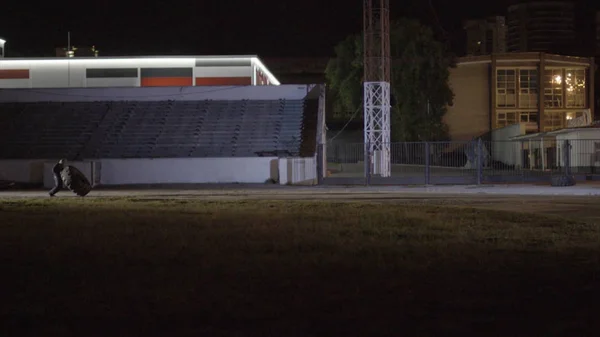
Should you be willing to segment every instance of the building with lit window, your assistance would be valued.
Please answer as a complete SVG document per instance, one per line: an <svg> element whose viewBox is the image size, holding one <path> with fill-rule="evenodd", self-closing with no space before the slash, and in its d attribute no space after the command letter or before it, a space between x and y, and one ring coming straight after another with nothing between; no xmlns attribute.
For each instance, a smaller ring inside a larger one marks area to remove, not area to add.
<svg viewBox="0 0 600 337"><path fill-rule="evenodd" d="M572 49L577 43L575 6L572 2L566 1L534 1L517 4L509 7L507 15L507 52L538 52L561 53L572 53Z"/></svg>
<svg viewBox="0 0 600 337"><path fill-rule="evenodd" d="M467 55L485 55L495 53L506 53L506 31L505 18L501 16L495 16L480 20L469 20L464 23L464 28L466 32L467 43L466 50Z"/></svg>
<svg viewBox="0 0 600 337"><path fill-rule="evenodd" d="M51 88L143 87L227 86L280 85L279 81L262 62L257 56L158 56L136 57L78 57L77 53L74 57L34 58L4 58L0 60L0 89Z"/></svg>
<svg viewBox="0 0 600 337"><path fill-rule="evenodd" d="M459 59L456 68L451 69L450 84L455 94L453 106L449 107L444 121L448 124L451 140L468 140L485 134L493 130L518 123L526 123L527 133L552 131L566 127L568 120L578 117L589 111L594 117L594 58L573 57L541 53L507 53L484 56L463 57Z"/></svg>

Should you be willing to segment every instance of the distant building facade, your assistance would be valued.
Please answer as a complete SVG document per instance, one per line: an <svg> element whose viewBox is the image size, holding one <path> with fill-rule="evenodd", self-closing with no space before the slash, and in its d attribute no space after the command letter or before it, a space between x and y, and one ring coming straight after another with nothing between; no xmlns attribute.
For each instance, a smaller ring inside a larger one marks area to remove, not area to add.
<svg viewBox="0 0 600 337"><path fill-rule="evenodd" d="M588 111L594 117L594 59L541 53L507 53L482 56L463 57L458 60L457 67L450 70L449 83L455 95L453 106L449 107L444 119L449 128L449 133L452 140L469 140L487 133L493 130L518 123L526 123L528 132L548 132L566 127L568 121L581 116Z"/></svg>
<svg viewBox="0 0 600 337"><path fill-rule="evenodd" d="M480 55L486 55L494 53L506 53L506 28L505 17L501 16L495 16L479 20L469 20L464 23L464 28L466 32L467 43L466 50L467 55L473 56Z"/></svg>
<svg viewBox="0 0 600 337"><path fill-rule="evenodd" d="M513 5L508 8L507 19L507 52L544 52L566 54L571 54L577 43L575 8L573 3L565 1L536 1Z"/></svg>

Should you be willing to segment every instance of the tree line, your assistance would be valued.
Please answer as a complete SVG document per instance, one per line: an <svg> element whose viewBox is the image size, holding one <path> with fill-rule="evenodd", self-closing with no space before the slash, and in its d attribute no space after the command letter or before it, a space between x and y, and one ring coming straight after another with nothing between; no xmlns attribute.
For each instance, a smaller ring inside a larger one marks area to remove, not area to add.
<svg viewBox="0 0 600 337"><path fill-rule="evenodd" d="M391 111L391 136L393 141L434 141L447 140L448 136L447 126L442 122L448 106L452 105L454 96L448 82L450 69L455 66L455 58L447 49L444 44L436 39L432 30L415 20L403 19L391 23L390 35L391 63L391 90L395 102ZM362 117L363 79L363 34L356 34L347 37L335 47L335 57L330 60L326 69L326 77L332 96L334 111L358 111L358 115Z"/></svg>

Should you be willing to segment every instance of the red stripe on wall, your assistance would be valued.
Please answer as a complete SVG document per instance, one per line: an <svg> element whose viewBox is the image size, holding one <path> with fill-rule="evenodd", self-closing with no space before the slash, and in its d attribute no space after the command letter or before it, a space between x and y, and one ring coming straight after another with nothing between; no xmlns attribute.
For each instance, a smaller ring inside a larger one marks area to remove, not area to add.
<svg viewBox="0 0 600 337"><path fill-rule="evenodd" d="M29 69L12 69L10 70L0 70L0 79L29 79Z"/></svg>
<svg viewBox="0 0 600 337"><path fill-rule="evenodd" d="M251 77L201 77L203 78L197 77L195 86L209 86L232 85L241 85L239 86L247 85L251 85Z"/></svg>
<svg viewBox="0 0 600 337"><path fill-rule="evenodd" d="M153 78L141 78L141 87L151 87L172 86L193 86L193 79L185 77L157 77Z"/></svg>

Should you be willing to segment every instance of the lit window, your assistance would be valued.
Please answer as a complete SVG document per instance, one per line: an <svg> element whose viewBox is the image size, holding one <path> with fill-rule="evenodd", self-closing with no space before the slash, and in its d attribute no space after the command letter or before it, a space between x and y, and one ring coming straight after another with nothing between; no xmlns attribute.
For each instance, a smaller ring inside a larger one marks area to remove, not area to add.
<svg viewBox="0 0 600 337"><path fill-rule="evenodd" d="M498 69L497 72L496 104L497 107L516 107L516 80L515 75L516 71L513 69Z"/></svg>
<svg viewBox="0 0 600 337"><path fill-rule="evenodd" d="M566 115L566 119L567 121L575 119L583 116L584 113L582 111L578 111L576 112L567 112Z"/></svg>
<svg viewBox="0 0 600 337"><path fill-rule="evenodd" d="M566 69L565 72L566 100L566 107L575 107L584 108L586 104L585 103L586 80L585 79L585 69Z"/></svg>
<svg viewBox="0 0 600 337"><path fill-rule="evenodd" d="M546 69L544 73L544 106L550 108L558 108L563 107L563 97L562 80L563 78L562 73L562 69Z"/></svg>
<svg viewBox="0 0 600 337"><path fill-rule="evenodd" d="M537 70L533 69L520 69L519 72L519 108L538 108L538 74Z"/></svg>

